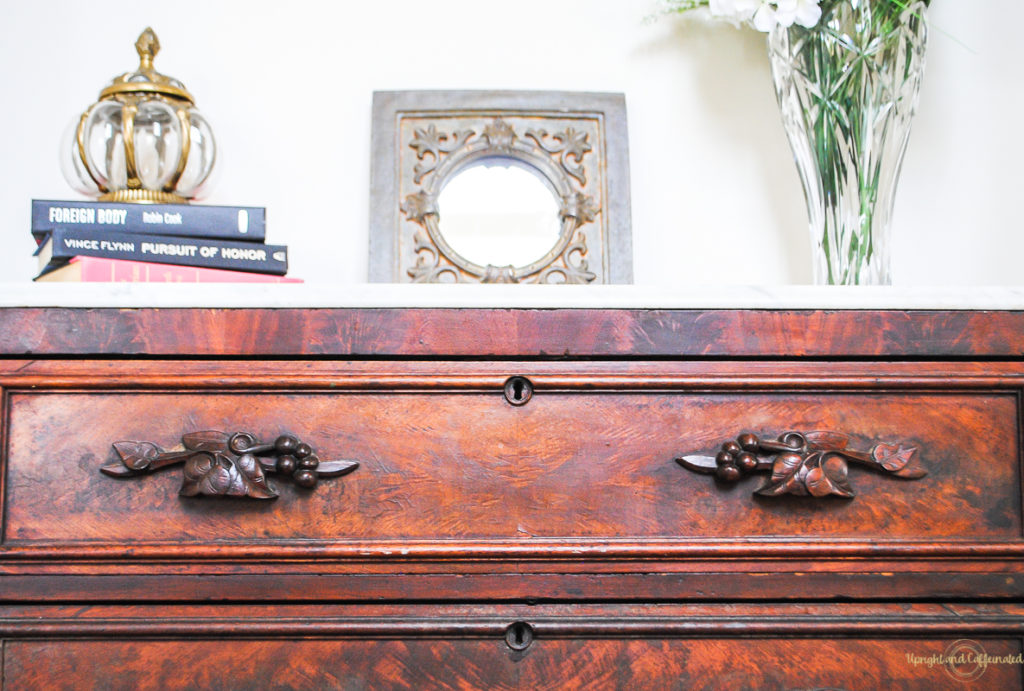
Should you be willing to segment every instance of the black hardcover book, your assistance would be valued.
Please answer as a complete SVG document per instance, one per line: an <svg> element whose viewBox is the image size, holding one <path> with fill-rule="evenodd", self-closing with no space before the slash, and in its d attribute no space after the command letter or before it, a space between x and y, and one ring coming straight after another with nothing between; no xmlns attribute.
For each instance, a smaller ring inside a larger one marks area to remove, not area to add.
<svg viewBox="0 0 1024 691"><path fill-rule="evenodd" d="M65 264L74 256L88 256L203 267L284 275L287 271L287 247L280 245L265 245L246 242L234 242L197 238L136 234L116 231L96 231L60 228L49 233L37 251L40 276Z"/></svg>
<svg viewBox="0 0 1024 691"><path fill-rule="evenodd" d="M265 207L210 206L177 204L141 204L48 200L32 200L32 229L38 245L48 232L59 228L111 232L129 232L255 242L263 242L265 238Z"/></svg>

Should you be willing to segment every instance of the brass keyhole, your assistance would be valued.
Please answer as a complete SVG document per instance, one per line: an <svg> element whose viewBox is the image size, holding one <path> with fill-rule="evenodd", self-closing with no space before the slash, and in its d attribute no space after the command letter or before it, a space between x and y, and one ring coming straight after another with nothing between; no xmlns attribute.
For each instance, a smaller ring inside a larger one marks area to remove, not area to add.
<svg viewBox="0 0 1024 691"><path fill-rule="evenodd" d="M527 403L533 395L533 385L528 378L520 376L514 376L506 380L504 387L504 394L507 401L511 404L517 406L521 406Z"/></svg>
<svg viewBox="0 0 1024 691"><path fill-rule="evenodd" d="M522 651L528 648L532 644L534 637L534 632L532 627L528 624L524 622L515 622L506 629L505 639L508 646L512 649L518 651Z"/></svg>

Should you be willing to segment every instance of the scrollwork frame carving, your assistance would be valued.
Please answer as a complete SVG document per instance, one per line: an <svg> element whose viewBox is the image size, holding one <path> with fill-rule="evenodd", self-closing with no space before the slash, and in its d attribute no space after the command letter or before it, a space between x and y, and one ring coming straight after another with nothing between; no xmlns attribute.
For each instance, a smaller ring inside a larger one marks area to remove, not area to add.
<svg viewBox="0 0 1024 691"><path fill-rule="evenodd" d="M552 92L378 92L374 94L373 155L369 279L376 282L630 283L632 276L627 143L623 95ZM466 259L450 246L440 229L437 199L444 186L457 174L479 162L498 157L530 170L542 178L555 196L560 212L561 231L557 241L545 255L523 266L484 266Z"/></svg>

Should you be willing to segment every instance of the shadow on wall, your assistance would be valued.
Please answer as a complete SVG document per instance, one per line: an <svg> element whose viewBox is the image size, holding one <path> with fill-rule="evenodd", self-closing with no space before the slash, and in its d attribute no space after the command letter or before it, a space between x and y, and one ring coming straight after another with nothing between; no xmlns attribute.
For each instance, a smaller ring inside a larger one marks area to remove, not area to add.
<svg viewBox="0 0 1024 691"><path fill-rule="evenodd" d="M771 243L780 248L785 266L781 268L789 283L811 283L812 279L808 225L803 193L781 121L770 72L765 35L752 29L699 18L665 15L652 20L665 27L637 51L648 55L673 56L678 64L689 69L694 92L678 89L675 96L678 101L697 98L708 115L703 122L716 128L715 137L736 143L730 155L743 151L744 156L735 156L735 165L754 168L749 178L759 180L763 188L758 195L771 211L771 217L765 219L758 231L776 234ZM734 189L737 205L750 190L735 189L735 180L704 178L704 188L713 185L722 190ZM681 136L691 139L701 139L701 131L691 131ZM680 103L678 111L685 112L690 106Z"/></svg>

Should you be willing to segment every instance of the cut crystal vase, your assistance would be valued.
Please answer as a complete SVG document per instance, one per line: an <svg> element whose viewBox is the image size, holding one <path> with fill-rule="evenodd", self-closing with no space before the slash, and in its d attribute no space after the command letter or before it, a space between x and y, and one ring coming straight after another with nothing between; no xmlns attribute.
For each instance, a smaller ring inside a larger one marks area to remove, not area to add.
<svg viewBox="0 0 1024 691"><path fill-rule="evenodd" d="M770 62L783 121L805 192L814 252L814 277L817 284L891 284L890 227L895 193L924 69L927 32L926 3L921 0L897 3L890 0L825 0L820 24L810 29L797 26L774 29L769 35Z"/></svg>

